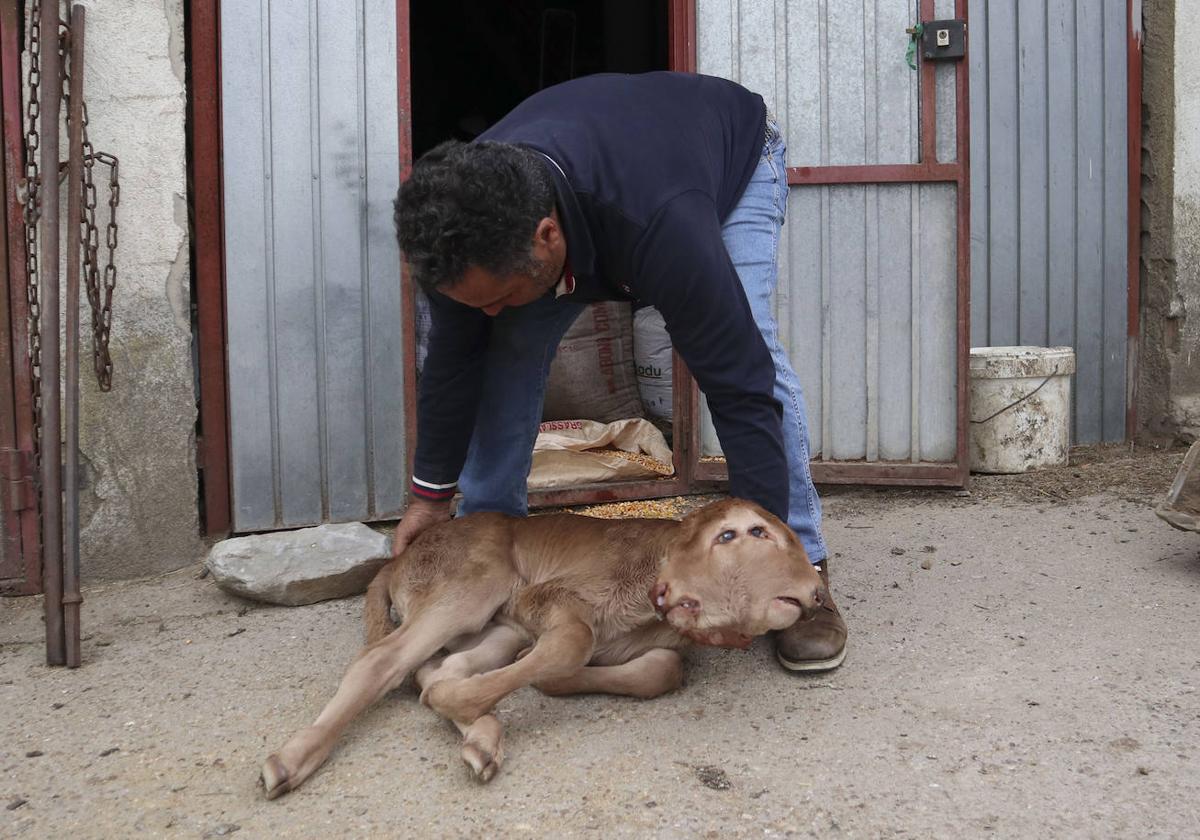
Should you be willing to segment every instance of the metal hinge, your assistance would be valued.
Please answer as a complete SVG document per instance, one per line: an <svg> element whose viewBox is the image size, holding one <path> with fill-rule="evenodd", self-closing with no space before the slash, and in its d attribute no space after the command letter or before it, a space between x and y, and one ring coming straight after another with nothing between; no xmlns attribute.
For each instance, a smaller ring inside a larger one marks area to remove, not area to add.
<svg viewBox="0 0 1200 840"><path fill-rule="evenodd" d="M0 493L0 503L6 511L18 511L37 507L37 491L35 479L35 460L33 450L26 450L0 447L0 481L3 485L3 489Z"/></svg>

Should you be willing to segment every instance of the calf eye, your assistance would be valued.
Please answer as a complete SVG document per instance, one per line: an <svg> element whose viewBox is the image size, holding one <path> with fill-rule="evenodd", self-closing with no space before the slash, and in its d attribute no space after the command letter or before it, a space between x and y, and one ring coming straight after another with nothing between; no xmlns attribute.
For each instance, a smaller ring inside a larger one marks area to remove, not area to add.
<svg viewBox="0 0 1200 840"><path fill-rule="evenodd" d="M749 534L757 538L762 538L766 537L766 533L764 528L760 526L754 526L749 530Z"/></svg>
<svg viewBox="0 0 1200 840"><path fill-rule="evenodd" d="M726 530L719 535L716 542L722 543L726 543L736 538L736 531L732 530Z"/></svg>

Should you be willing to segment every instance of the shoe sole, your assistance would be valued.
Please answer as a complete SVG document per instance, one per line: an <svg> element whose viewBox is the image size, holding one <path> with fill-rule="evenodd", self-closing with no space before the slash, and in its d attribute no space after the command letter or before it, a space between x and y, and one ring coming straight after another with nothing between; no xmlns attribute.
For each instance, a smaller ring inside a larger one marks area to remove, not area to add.
<svg viewBox="0 0 1200 840"><path fill-rule="evenodd" d="M796 672L806 672L810 673L834 670L841 665L846 655L847 649L845 645L835 657L824 660L793 661L786 659L777 652L776 656L779 663L786 669Z"/></svg>

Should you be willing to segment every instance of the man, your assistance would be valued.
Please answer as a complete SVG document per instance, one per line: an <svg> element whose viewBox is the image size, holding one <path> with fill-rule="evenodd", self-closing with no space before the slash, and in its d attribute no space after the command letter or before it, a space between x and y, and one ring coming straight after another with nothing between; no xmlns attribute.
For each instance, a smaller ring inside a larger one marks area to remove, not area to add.
<svg viewBox="0 0 1200 840"><path fill-rule="evenodd" d="M761 97L724 79L679 73L589 76L552 87L532 96L471 144L444 143L422 157L398 193L395 220L402 250L414 276L429 295L433 323L421 381L411 505L396 532L392 551L397 554L425 527L449 517L450 498L461 490L460 514L489 509L522 516L528 511L526 486L550 362L560 340L586 303L598 300L640 300L662 313L672 341L705 394L728 463L730 494L757 502L792 526L828 586L827 552L820 528L821 507L809 474L807 433L800 384L779 342L770 300L775 285L778 236L786 208L785 144ZM831 599L816 616L776 635L779 662L793 670L822 671L839 666L845 654L846 626Z"/></svg>

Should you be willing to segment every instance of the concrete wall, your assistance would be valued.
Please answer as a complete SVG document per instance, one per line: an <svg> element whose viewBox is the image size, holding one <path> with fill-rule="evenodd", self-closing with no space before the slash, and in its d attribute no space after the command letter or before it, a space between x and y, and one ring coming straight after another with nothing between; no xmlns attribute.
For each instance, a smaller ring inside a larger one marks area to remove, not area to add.
<svg viewBox="0 0 1200 840"><path fill-rule="evenodd" d="M1175 104L1174 212L1175 296L1180 310L1170 378L1170 413L1184 434L1191 438L1200 437L1200 56L1195 48L1200 41L1200 4L1193 2L1177 2L1175 17Z"/></svg>
<svg viewBox="0 0 1200 840"><path fill-rule="evenodd" d="M1142 301L1142 335L1138 387L1138 406L1142 439L1159 443L1200 438L1200 56L1194 47L1200 37L1200 4L1170 0L1144 0L1143 170Z"/></svg>
<svg viewBox="0 0 1200 840"><path fill-rule="evenodd" d="M100 393L91 374L90 330L85 330L81 368L81 460L84 486L81 490L81 566L84 581L139 576L181 567L196 560L205 549L199 538L194 433L197 412L191 351L189 240L186 190L184 21L182 0L123 0L119 3L93 3L88 13L85 94L89 107L91 140L96 148L120 157L121 195L119 214L118 280L113 306L111 347L114 369L112 392ZM107 187L96 178L101 202L107 202ZM90 326L90 314L85 311L81 322Z"/></svg>

